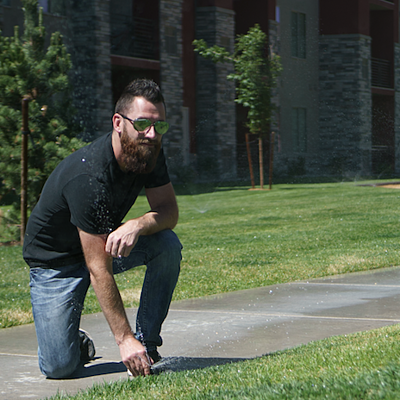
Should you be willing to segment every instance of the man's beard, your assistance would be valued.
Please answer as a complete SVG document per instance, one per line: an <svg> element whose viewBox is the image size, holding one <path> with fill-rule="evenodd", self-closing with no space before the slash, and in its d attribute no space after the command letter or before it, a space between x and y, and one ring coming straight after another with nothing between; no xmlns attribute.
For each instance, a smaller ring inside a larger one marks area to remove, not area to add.
<svg viewBox="0 0 400 400"><path fill-rule="evenodd" d="M121 134L121 150L122 148L121 160L127 172L133 172L137 174L149 174L155 167L157 158L159 154L161 146L160 142L145 138L141 139L132 139L128 134L124 128ZM153 144L155 146L146 146L145 143Z"/></svg>

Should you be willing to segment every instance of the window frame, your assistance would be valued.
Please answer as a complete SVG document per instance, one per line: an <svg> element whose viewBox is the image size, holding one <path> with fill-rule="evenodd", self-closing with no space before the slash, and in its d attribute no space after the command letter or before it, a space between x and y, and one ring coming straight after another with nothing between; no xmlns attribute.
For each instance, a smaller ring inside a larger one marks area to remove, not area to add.
<svg viewBox="0 0 400 400"><path fill-rule="evenodd" d="M296 58L305 59L307 54L306 47L307 27L307 23L306 14L301 12L291 11L290 27L291 35L291 55Z"/></svg>

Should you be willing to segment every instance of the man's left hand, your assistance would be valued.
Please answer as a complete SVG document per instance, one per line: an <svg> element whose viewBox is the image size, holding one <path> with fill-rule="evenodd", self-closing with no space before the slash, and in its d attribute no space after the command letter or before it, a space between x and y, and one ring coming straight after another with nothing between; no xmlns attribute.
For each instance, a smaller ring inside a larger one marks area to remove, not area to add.
<svg viewBox="0 0 400 400"><path fill-rule="evenodd" d="M140 231L135 220L130 220L122 225L108 236L105 247L105 250L107 254L113 257L127 257L130 253L133 248L136 244L140 235L139 233Z"/></svg>

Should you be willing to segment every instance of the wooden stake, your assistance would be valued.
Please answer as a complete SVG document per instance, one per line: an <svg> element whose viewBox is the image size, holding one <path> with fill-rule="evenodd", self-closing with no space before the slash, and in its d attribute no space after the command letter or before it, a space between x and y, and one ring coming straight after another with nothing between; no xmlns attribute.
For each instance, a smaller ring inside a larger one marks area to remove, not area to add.
<svg viewBox="0 0 400 400"><path fill-rule="evenodd" d="M270 151L269 170L269 190L273 189L272 188L273 167L274 149L275 131L271 133L270 147Z"/></svg>

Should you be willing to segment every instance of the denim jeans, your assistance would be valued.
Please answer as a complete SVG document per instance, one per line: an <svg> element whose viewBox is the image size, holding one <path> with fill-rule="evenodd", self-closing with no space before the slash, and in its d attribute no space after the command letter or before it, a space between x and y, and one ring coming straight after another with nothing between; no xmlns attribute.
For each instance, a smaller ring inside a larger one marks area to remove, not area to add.
<svg viewBox="0 0 400 400"><path fill-rule="evenodd" d="M38 343L39 366L43 374L51 378L61 378L70 376L80 364L80 341L78 332L84 301L90 282L90 275L84 262L56 268L31 268L30 275L31 301ZM153 235L141 236L128 257L120 259L113 259L113 269L115 274L122 272L141 265L147 265L137 317L136 326L137 337L142 340L148 351L154 350L163 343L160 336L161 326L167 315L173 293L179 276L182 247L176 235L170 230L164 230Z"/></svg>

